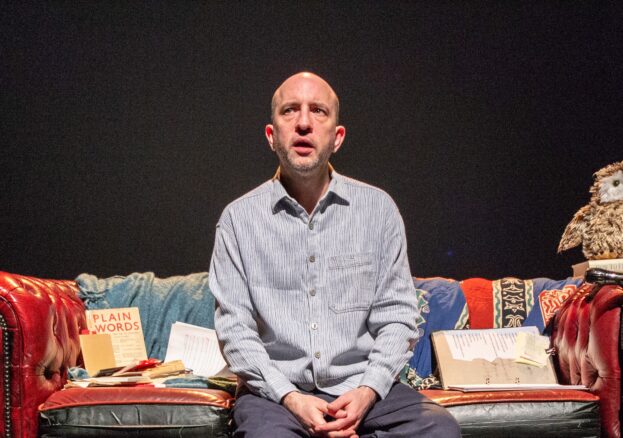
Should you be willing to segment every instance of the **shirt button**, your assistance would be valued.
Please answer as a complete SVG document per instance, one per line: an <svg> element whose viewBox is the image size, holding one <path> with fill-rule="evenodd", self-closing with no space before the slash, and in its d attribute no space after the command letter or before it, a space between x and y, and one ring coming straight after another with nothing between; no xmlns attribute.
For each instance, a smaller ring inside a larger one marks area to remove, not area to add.
<svg viewBox="0 0 623 438"><path fill-rule="evenodd" d="M315 223L311 222L308 224L308 228L311 230L315 229L314 228L314 224Z"/></svg>
<svg viewBox="0 0 623 438"><path fill-rule="evenodd" d="M309 261L312 263L316 262L315 261L315 255L314 257L313 255L309 257Z"/></svg>
<svg viewBox="0 0 623 438"><path fill-rule="evenodd" d="M316 352L314 355L315 358L319 359L321 357L321 353L320 352Z"/></svg>
<svg viewBox="0 0 623 438"><path fill-rule="evenodd" d="M316 295L316 291L315 289L311 289L309 292L311 296L315 296Z"/></svg>
<svg viewBox="0 0 623 438"><path fill-rule="evenodd" d="M318 324L314 322L315 323L311 323L310 326L310 327L312 330L316 330L318 328Z"/></svg>

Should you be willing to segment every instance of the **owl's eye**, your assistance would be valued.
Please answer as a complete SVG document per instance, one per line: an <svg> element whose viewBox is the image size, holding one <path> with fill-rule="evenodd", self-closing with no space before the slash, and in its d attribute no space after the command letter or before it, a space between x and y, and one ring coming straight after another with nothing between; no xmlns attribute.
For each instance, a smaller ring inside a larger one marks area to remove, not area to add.
<svg viewBox="0 0 623 438"><path fill-rule="evenodd" d="M619 180L615 180L614 179L613 184L614 187L618 187L621 183L621 181Z"/></svg>

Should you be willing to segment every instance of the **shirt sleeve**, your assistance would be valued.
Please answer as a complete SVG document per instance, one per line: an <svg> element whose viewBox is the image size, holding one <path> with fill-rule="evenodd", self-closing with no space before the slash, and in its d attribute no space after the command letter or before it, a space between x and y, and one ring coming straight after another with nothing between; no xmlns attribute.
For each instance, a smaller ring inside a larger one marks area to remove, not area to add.
<svg viewBox="0 0 623 438"><path fill-rule="evenodd" d="M297 389L271 362L260 338L252 303L237 240L229 219L229 215L225 212L217 225L215 243L209 273L209 286L216 299L215 326L218 338L222 345L223 353L231 371L239 377L251 391L263 397L279 403L286 394Z"/></svg>
<svg viewBox="0 0 623 438"><path fill-rule="evenodd" d="M368 319L368 328L376 340L368 358L368 363L360 384L371 387L383 399L386 395L411 356L413 347L418 337L417 321L419 313L417 297L408 262L406 239L404 224L396 206L392 201L382 238L382 253L375 297Z"/></svg>

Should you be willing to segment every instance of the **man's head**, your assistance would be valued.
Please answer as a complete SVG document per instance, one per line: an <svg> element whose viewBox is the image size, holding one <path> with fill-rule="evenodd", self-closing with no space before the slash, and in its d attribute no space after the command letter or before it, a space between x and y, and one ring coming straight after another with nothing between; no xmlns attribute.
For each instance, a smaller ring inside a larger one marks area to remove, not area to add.
<svg viewBox="0 0 623 438"><path fill-rule="evenodd" d="M276 90L272 100L272 124L266 125L265 132L270 148L277 153L283 171L300 175L308 175L325 170L330 156L340 148L345 136L345 127L337 125L339 106L338 98L329 84L318 76L304 71L290 77Z"/></svg>

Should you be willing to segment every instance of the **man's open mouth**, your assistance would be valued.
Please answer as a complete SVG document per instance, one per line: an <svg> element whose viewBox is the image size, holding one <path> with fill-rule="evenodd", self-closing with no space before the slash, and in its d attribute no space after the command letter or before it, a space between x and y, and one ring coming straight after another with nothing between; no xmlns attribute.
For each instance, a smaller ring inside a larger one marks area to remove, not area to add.
<svg viewBox="0 0 623 438"><path fill-rule="evenodd" d="M302 147L313 148L313 144L309 141L307 140L302 139L295 141L293 144L294 147Z"/></svg>
<svg viewBox="0 0 623 438"><path fill-rule="evenodd" d="M297 154L302 155L307 155L313 152L314 148L314 147L312 143L306 140L298 140L293 143L293 148Z"/></svg>

